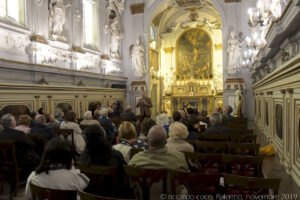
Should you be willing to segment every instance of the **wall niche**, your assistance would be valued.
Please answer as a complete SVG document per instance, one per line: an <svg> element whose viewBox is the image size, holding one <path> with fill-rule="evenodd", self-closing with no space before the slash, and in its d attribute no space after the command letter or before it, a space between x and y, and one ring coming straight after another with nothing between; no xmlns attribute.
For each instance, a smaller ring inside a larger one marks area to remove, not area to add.
<svg viewBox="0 0 300 200"><path fill-rule="evenodd" d="M278 104L277 103L275 110L275 118L276 132L277 136L281 139L283 138L283 112L282 105Z"/></svg>

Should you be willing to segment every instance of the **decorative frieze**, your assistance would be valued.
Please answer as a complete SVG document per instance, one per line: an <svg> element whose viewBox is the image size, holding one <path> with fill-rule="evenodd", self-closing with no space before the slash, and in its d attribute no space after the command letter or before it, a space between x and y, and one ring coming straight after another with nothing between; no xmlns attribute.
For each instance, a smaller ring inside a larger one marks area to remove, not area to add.
<svg viewBox="0 0 300 200"><path fill-rule="evenodd" d="M26 48L30 43L28 36L6 31L0 29L0 50L3 51L14 54L25 55L26 55Z"/></svg>

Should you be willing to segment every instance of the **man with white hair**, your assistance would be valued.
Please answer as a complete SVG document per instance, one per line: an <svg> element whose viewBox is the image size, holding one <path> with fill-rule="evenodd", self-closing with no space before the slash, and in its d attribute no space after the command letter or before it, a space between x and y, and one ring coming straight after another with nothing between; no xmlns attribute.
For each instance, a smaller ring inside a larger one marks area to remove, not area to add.
<svg viewBox="0 0 300 200"><path fill-rule="evenodd" d="M148 134L147 139L149 145L149 149L139 153L134 156L129 162L129 166L145 168L152 169L168 169L187 172L188 171L188 167L183 154L182 153L170 150L166 147L167 139L167 134L165 129L162 126L156 125L150 129Z"/></svg>
<svg viewBox="0 0 300 200"><path fill-rule="evenodd" d="M40 114L35 117L34 122L35 122L33 127L31 128L30 132L31 134L44 135L45 137L45 142L47 143L53 138L57 137L58 135L51 129L46 126L46 119L44 115L40 115Z"/></svg>
<svg viewBox="0 0 300 200"><path fill-rule="evenodd" d="M210 119L211 127L207 128L205 131L205 133L218 134L230 134L231 132L231 130L229 128L222 125L222 115L216 112L214 113L212 113L211 117L210 115Z"/></svg>
<svg viewBox="0 0 300 200"><path fill-rule="evenodd" d="M97 125L100 125L99 121L98 121L94 119L93 120L92 112L90 111L88 111L84 113L83 119L80 123L80 125L86 126L91 125L95 125L93 124Z"/></svg>
<svg viewBox="0 0 300 200"><path fill-rule="evenodd" d="M108 118L108 109L104 108L103 107L100 111L100 116L98 120L99 121L101 125L103 125L105 130L106 130L108 139L110 140L114 140L115 138L114 127L112 122L111 119ZM107 128L105 127L107 125ZM106 124L105 126L104 125L105 124Z"/></svg>

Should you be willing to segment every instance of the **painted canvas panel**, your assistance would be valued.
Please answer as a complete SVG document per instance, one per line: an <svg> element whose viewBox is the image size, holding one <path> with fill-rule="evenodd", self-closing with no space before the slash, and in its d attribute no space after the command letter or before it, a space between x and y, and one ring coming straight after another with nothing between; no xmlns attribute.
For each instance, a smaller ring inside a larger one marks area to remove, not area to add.
<svg viewBox="0 0 300 200"><path fill-rule="evenodd" d="M151 49L150 50L150 67L154 67L152 68L157 71L158 69L158 52Z"/></svg>
<svg viewBox="0 0 300 200"><path fill-rule="evenodd" d="M176 48L177 52L177 79L181 80L198 79L209 79L213 78L212 67L212 42L210 36L204 30L200 29L190 29L182 34L178 39Z"/></svg>

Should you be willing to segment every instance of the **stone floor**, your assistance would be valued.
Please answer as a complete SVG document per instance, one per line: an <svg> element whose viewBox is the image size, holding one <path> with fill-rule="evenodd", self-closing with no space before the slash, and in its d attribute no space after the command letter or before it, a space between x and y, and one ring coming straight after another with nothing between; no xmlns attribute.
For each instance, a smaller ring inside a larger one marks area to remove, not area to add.
<svg viewBox="0 0 300 200"><path fill-rule="evenodd" d="M292 195L296 194L300 199L300 189L292 178L291 176L287 175L284 168L280 163L278 158L275 156L271 157L265 157L264 160L263 167L263 171L264 175L268 178L281 178L281 182L279 190L279 194L287 194ZM262 132L257 129L253 122L249 122L248 125L248 129L254 129L256 134L258 135L257 139L257 143L261 144L261 146L263 146L267 145L267 142L265 137ZM18 193L18 196L13 198L15 200L24 200L25 198L25 187L21 187ZM0 200L8 200L8 187L5 187L5 194L0 195ZM279 199L285 199L283 196ZM293 200L296 198L290 198L289 199Z"/></svg>

